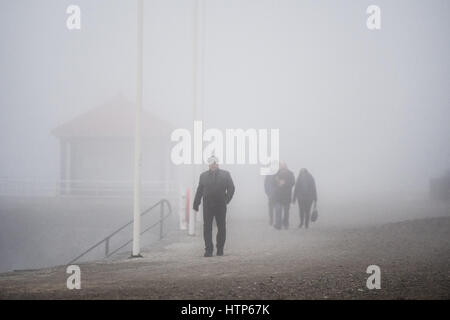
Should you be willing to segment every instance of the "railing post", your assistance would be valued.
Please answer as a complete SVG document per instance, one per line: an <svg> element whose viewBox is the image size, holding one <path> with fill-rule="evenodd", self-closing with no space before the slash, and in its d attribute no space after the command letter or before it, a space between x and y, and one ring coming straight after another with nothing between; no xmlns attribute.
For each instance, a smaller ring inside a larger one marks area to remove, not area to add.
<svg viewBox="0 0 450 320"><path fill-rule="evenodd" d="M105 245L105 257L108 257L109 253L109 239L111 238L106 238Z"/></svg>
<svg viewBox="0 0 450 320"><path fill-rule="evenodd" d="M164 210L164 203L165 202L161 201L160 219L160 239L164 238L163 237L163 226Z"/></svg>
<svg viewBox="0 0 450 320"><path fill-rule="evenodd" d="M84 256L89 252L96 248L100 247L105 242L105 257L108 257L112 255L129 244L132 243L133 239L127 242L123 245L113 249L111 252L110 247L110 239L126 227L133 224L133 220L124 225L95 244L78 256L70 261L68 264L72 264ZM160 239L164 238L163 237L164 225L164 219L168 217L172 214L172 207L169 201L164 199L152 205L152 206L142 213L142 215L154 209L157 210L158 205L160 205L160 220L154 223L148 228L142 232L145 232L156 227L160 223ZM164 204L166 204L168 208L168 212L165 216L165 211ZM0 179L0 188L2 185Z"/></svg>

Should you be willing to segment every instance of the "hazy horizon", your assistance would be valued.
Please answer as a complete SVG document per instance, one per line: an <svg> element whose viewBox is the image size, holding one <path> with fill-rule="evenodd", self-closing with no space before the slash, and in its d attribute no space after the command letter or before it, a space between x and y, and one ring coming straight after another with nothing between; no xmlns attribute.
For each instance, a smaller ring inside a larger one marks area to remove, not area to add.
<svg viewBox="0 0 450 320"><path fill-rule="evenodd" d="M200 97L205 128L280 128L280 156L296 174L301 167L309 168L316 178L320 190L326 194L427 192L429 178L441 175L450 167L449 93L448 89L450 48L447 39L449 2L436 0L429 8L423 1L376 1L382 10L382 30L370 31L366 26L368 1L338 3L327 1L213 1L204 2L202 91ZM66 27L66 9L73 1L4 1L0 14L0 35L4 43L0 55L1 73L0 162L0 177L57 179L59 175L59 147L57 139L49 134L53 128L121 94L135 102L136 62L136 7L133 1L80 1L82 30L69 31ZM193 63L193 1L144 1L144 109L179 127L192 129ZM262 181L256 174L259 166L238 168L230 166L243 190L251 190ZM174 145L167 136L167 145Z"/></svg>

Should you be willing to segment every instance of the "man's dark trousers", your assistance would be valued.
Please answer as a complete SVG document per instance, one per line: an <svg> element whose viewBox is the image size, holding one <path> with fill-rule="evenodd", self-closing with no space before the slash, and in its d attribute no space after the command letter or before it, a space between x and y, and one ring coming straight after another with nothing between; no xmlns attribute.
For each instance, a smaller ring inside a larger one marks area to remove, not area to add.
<svg viewBox="0 0 450 320"><path fill-rule="evenodd" d="M269 199L268 203L269 213L269 217L270 225L274 224L273 223L273 219L275 206L275 201L273 199Z"/></svg>
<svg viewBox="0 0 450 320"><path fill-rule="evenodd" d="M283 226L282 225L286 228L290 227L289 226L289 215L290 203L286 202L276 202L275 206L276 214L275 228L279 229ZM282 211L284 211L284 216L282 215Z"/></svg>
<svg viewBox="0 0 450 320"><path fill-rule="evenodd" d="M218 251L223 250L226 238L226 206L215 206L213 207L203 208L203 220L204 222L203 229L205 245L205 251L212 254L214 246L212 240L212 227L214 218L215 218L218 231L216 238L216 244Z"/></svg>

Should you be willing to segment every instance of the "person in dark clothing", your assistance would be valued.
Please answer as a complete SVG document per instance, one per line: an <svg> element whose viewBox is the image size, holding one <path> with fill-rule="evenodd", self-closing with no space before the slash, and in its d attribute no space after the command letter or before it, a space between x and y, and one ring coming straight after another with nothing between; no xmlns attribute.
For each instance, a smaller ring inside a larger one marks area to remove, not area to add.
<svg viewBox="0 0 450 320"><path fill-rule="evenodd" d="M280 161L280 168L276 174L274 178L275 182L274 199L276 214L276 219L274 227L277 229L281 229L282 225L287 229L289 226L289 212L291 200L292 188L295 183L295 177L293 173L288 169L286 164ZM284 216L282 218L282 211L284 212Z"/></svg>
<svg viewBox="0 0 450 320"><path fill-rule="evenodd" d="M232 199L235 189L230 173L227 171L219 169L218 164L218 159L214 156L208 158L209 170L204 172L200 175L199 182L193 204L193 209L197 212L203 197L203 229L205 245L205 257L211 257L214 246L212 240L212 225L215 217L218 231L216 239L217 255L222 257L226 238L226 206Z"/></svg>
<svg viewBox="0 0 450 320"><path fill-rule="evenodd" d="M301 169L297 178L294 190L293 202L294 204L297 199L299 208L300 222L299 229L304 225L307 229L309 225L311 208L313 203L317 204L317 197L316 186L315 181L313 177L305 168Z"/></svg>
<svg viewBox="0 0 450 320"><path fill-rule="evenodd" d="M265 178L264 182L264 186L265 192L268 198L269 218L269 224L273 226L273 216L275 205L274 196L276 188L275 181L275 175L267 175Z"/></svg>

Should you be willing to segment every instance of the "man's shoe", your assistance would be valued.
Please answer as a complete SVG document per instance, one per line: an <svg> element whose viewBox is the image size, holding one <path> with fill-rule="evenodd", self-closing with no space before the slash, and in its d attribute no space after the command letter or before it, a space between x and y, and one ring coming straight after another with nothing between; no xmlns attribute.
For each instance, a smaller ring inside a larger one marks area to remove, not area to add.
<svg viewBox="0 0 450 320"><path fill-rule="evenodd" d="M300 223L298 227L298 228L302 228L303 227L303 223Z"/></svg>
<svg viewBox="0 0 450 320"><path fill-rule="evenodd" d="M204 253L204 257L212 257L212 252L207 251Z"/></svg>
<svg viewBox="0 0 450 320"><path fill-rule="evenodd" d="M224 254L223 249L217 249L217 256L223 256Z"/></svg>

